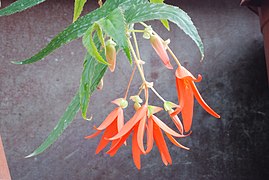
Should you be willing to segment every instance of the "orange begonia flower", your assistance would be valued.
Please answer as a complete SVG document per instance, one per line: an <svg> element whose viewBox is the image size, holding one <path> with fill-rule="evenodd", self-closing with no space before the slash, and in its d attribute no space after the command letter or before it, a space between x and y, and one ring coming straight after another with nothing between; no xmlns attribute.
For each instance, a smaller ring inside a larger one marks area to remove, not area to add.
<svg viewBox="0 0 269 180"><path fill-rule="evenodd" d="M103 131L104 131L104 133L98 146L97 145L96 154L97 154L103 149L105 148L110 141L108 139L112 137L118 133L123 126L124 124L124 120L123 109L121 108L125 108L124 100L122 99L118 99L114 101L111 102L119 106L112 111L101 124L97 129L96 127L94 128L98 131L97 132L91 135L84 137L87 139L93 138L97 136ZM112 140L111 147L113 147L118 141L119 140L114 140L113 142Z"/></svg>
<svg viewBox="0 0 269 180"><path fill-rule="evenodd" d="M173 69L173 67L170 62L168 55L165 48L164 42L162 42L162 39L156 35L151 35L150 37L150 41L152 46L156 52L163 62L165 66L169 69Z"/></svg>
<svg viewBox="0 0 269 180"><path fill-rule="evenodd" d="M172 143L182 148L187 149L187 148L177 142L173 137L187 137L177 133L171 129L155 116L153 114L163 109L158 107L153 107L151 111L149 111L150 107L144 105L139 108L135 114L122 128L119 133L118 133L113 137L109 139L113 141L119 139L119 141L112 147L110 149L107 153L114 156L123 143L129 136L133 131L132 144L132 148L133 160L137 168L140 169L141 167L141 163L140 158L141 154L146 154L150 152L153 146L153 142L155 141L157 146L159 150L163 161L165 165L172 164L172 160L162 133L161 129L164 131ZM143 141L144 137L145 129L147 129L147 149L145 150ZM146 120L149 115L148 121Z"/></svg>
<svg viewBox="0 0 269 180"><path fill-rule="evenodd" d="M178 95L179 105L175 111L170 115L173 116L181 112L183 121L184 130L187 132L190 130L192 123L193 112L194 98L195 97L198 102L208 113L217 118L221 118L220 117L215 111L211 109L203 99L200 94L194 82L199 82L202 80L202 76L198 74L198 78L196 78L186 69L183 66L179 66L175 73L176 77L176 83L177 91Z"/></svg>

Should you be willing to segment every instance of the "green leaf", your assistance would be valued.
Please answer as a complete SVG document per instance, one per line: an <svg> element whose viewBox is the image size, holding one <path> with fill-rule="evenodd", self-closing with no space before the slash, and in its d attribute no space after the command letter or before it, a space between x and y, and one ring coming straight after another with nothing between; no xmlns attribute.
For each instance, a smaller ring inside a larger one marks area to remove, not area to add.
<svg viewBox="0 0 269 180"><path fill-rule="evenodd" d="M142 5L137 5L130 8L126 11L125 16L127 23L136 23L138 22L151 20L158 19L167 19L172 22L176 24L179 27L195 42L199 49L203 60L204 56L204 47L201 39L196 28L193 23L190 17L182 10L177 7L172 6L164 4L144 4Z"/></svg>
<svg viewBox="0 0 269 180"><path fill-rule="evenodd" d="M169 31L170 31L170 28L168 20L164 19L160 21L162 22L162 23L165 28ZM164 3L164 0L150 0L150 3Z"/></svg>
<svg viewBox="0 0 269 180"><path fill-rule="evenodd" d="M104 59L100 54L96 46L94 41L93 40L93 32L96 30L99 35L98 37L101 36L100 30L101 32L101 30L98 24L96 22L93 26L88 29L83 37L83 44L86 48L89 54L94 57L97 61L106 65L109 65L109 63L105 60ZM99 34L98 32L99 30Z"/></svg>
<svg viewBox="0 0 269 180"><path fill-rule="evenodd" d="M102 19L97 22L100 26L103 31L107 34L112 37L115 42L117 43L117 45L123 49L126 55L130 62L131 63L132 63L130 50L128 44L126 32L126 25L124 16L122 11L120 8L116 8L115 10L111 12L108 16Z"/></svg>
<svg viewBox="0 0 269 180"><path fill-rule="evenodd" d="M25 157L27 158L35 156L43 152L54 143L63 132L70 124L73 120L79 109L80 105L79 97L79 93L77 92L73 99L70 103L66 110L60 119L55 127L51 132L47 138L34 152L27 156Z"/></svg>
<svg viewBox="0 0 269 180"><path fill-rule="evenodd" d="M3 16L5 16L13 14L27 9L32 7L45 1L46 0L18 0L8 6L0 10L0 17Z"/></svg>
<svg viewBox="0 0 269 180"><path fill-rule="evenodd" d="M75 0L74 10L73 21L74 23L76 21L82 12L83 10L83 8L87 0Z"/></svg>
<svg viewBox="0 0 269 180"><path fill-rule="evenodd" d="M48 45L33 56L29 58L19 62L14 62L14 61L11 63L18 64L28 64L33 63L39 61L51 53L58 48L67 43L82 36L91 25L96 21L104 17L110 12L112 11L120 5L127 8L132 6L135 4L145 3L148 1L146 0L107 0L101 8L99 8L80 18L75 22L69 26L63 31L53 38Z"/></svg>
<svg viewBox="0 0 269 180"><path fill-rule="evenodd" d="M98 63L93 57L88 54L87 54L85 59L84 66L80 83L79 94L80 92L80 104L83 118L86 119L87 119L86 115L90 98L91 95L96 88L103 76L106 71L107 67L106 65Z"/></svg>
<svg viewBox="0 0 269 180"><path fill-rule="evenodd" d="M168 20L164 19L161 20L161 21L164 27L169 31L170 31L170 28Z"/></svg>

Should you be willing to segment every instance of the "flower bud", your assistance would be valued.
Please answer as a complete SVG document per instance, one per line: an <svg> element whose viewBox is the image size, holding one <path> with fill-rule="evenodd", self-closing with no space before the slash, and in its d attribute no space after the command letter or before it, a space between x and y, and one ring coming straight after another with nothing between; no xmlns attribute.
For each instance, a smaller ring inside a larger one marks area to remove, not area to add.
<svg viewBox="0 0 269 180"><path fill-rule="evenodd" d="M156 35L151 35L150 37L150 41L152 46L156 52L163 62L165 66L169 69L173 69L172 65L171 64L167 53L166 50L164 43L161 38Z"/></svg>
<svg viewBox="0 0 269 180"><path fill-rule="evenodd" d="M106 58L109 64L109 68L111 72L114 72L116 64L116 47L115 49L116 43L112 40L111 39L107 41L106 44L106 48L105 46L106 52Z"/></svg>

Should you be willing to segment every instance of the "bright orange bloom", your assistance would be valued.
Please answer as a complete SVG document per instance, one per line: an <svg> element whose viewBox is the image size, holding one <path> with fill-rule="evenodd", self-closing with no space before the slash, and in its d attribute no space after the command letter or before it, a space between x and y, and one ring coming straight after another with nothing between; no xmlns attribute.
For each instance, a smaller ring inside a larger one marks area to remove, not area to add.
<svg viewBox="0 0 269 180"><path fill-rule="evenodd" d="M141 163L140 158L141 154L145 154L150 152L153 146L153 142L155 141L157 146L159 150L163 161L165 165L172 164L172 160L162 133L161 128L166 134L171 142L180 147L186 149L188 149L176 141L173 136L178 137L184 137L186 136L177 133L171 129L155 116L153 114L163 109L158 107L153 107L152 112L149 111L147 105L144 105L139 108L135 114L123 127L120 132L110 139L114 141L120 139L107 153L112 156L116 154L116 153L123 143L129 136L133 131L132 144L132 148L133 160L137 168L140 169L141 167ZM143 142L145 131L147 128L147 149L145 150ZM149 117L147 122L147 116Z"/></svg>
<svg viewBox="0 0 269 180"><path fill-rule="evenodd" d="M156 35L151 35L150 37L150 41L152 46L156 52L163 62L165 66L169 69L173 69L173 67L170 62L168 55L165 48L164 44L160 38Z"/></svg>
<svg viewBox="0 0 269 180"><path fill-rule="evenodd" d="M194 96L198 102L208 113L217 118L221 117L213 110L208 106L201 96L197 88L194 83L195 82L199 82L202 80L202 76L198 74L198 78L196 78L186 69L182 66L179 66L175 73L176 77L176 84L178 96L179 103L180 103L178 108L170 115L173 116L175 115L182 111L182 117L183 121L184 129L187 133L190 129L192 124L193 111L194 99Z"/></svg>
<svg viewBox="0 0 269 180"><path fill-rule="evenodd" d="M145 129L145 125L147 116L147 105L142 105L136 112L134 116L129 120L117 134L108 140L117 141L115 140L119 139L117 143L113 146L110 149L107 153L111 156L114 156L123 143L124 143L131 133L133 130L132 147L133 159L136 166L139 170L141 168L140 161L140 155L146 153L145 149L144 151L143 138Z"/></svg>
<svg viewBox="0 0 269 180"><path fill-rule="evenodd" d="M97 154L103 149L105 148L110 141L108 139L112 137L118 133L123 126L124 124L124 117L123 113L122 104L120 104L120 99L118 99L114 101L111 102L119 106L112 111L101 124L97 129L96 127L94 128L98 131L97 132L91 135L84 137L87 139L93 138L97 136L103 131L104 131L104 133L98 146L97 145L96 154ZM111 147L112 147L120 140L115 140L111 142Z"/></svg>
<svg viewBox="0 0 269 180"><path fill-rule="evenodd" d="M151 115L148 120L148 131L147 129L148 135L148 147L152 148L153 144L153 139L154 139L155 142L159 150L163 163L167 166L168 164L172 164L172 159L170 155L169 151L164 138L162 131L163 130L170 141L175 145L179 147L184 149L188 150L190 149L186 147L177 142L174 138L175 137L187 137L184 135L179 134L170 128L157 117L155 115ZM152 137L154 138L150 137L150 136L154 136Z"/></svg>

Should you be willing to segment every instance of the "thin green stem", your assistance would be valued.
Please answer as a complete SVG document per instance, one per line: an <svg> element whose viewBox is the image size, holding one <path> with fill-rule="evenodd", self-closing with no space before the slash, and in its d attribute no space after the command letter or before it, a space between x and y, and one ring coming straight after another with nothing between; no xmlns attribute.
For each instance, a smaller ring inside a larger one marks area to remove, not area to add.
<svg viewBox="0 0 269 180"><path fill-rule="evenodd" d="M144 30L129 30L127 31L131 32L144 33L146 31Z"/></svg>
<svg viewBox="0 0 269 180"><path fill-rule="evenodd" d="M134 58L136 64L140 74L143 82L144 84L146 81L144 75L144 74L141 68L137 57L131 42L129 38L128 41L129 46Z"/></svg>

